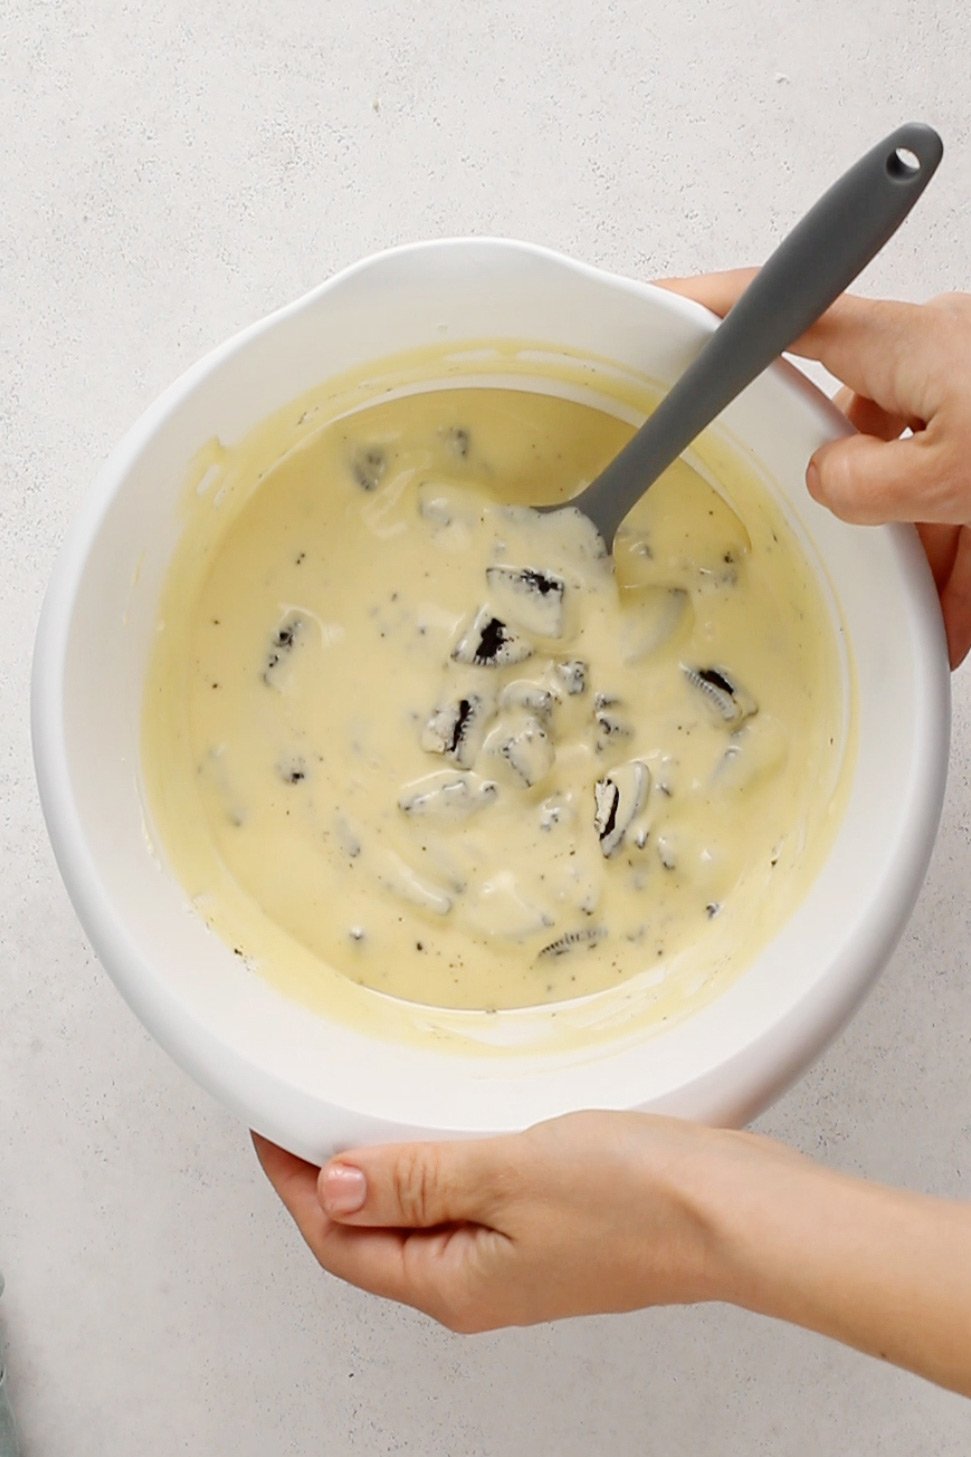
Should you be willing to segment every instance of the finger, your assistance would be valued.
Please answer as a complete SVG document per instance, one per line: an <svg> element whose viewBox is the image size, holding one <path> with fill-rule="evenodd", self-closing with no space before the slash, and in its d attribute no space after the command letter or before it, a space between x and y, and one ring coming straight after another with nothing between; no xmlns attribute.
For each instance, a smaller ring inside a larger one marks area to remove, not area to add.
<svg viewBox="0 0 971 1457"><path fill-rule="evenodd" d="M703 305L722 318L734 305L759 271L755 268L743 268L690 277L667 278L654 280L657 285Z"/></svg>
<svg viewBox="0 0 971 1457"><path fill-rule="evenodd" d="M933 322L919 305L864 298L845 292L805 333L788 346L790 352L816 360L860 396L877 401L887 412L905 419L929 419L935 411L935 375L921 363L923 338L933 348ZM736 304L759 270L746 268L691 278L657 280L658 285L703 304L722 317Z"/></svg>
<svg viewBox="0 0 971 1457"><path fill-rule="evenodd" d="M947 635L950 664L954 670L963 662L971 649L971 528L963 527L960 532L953 567L940 597Z"/></svg>
<svg viewBox="0 0 971 1457"><path fill-rule="evenodd" d="M259 1160L272 1186L312 1247L328 1223L319 1202L316 1189L318 1169L253 1132L251 1136Z"/></svg>
<svg viewBox="0 0 971 1457"><path fill-rule="evenodd" d="M405 1235L396 1230L349 1228L328 1220L326 1232L312 1247L322 1268L336 1277L368 1293L415 1306L423 1306L425 1287L407 1279L404 1255ZM318 1206L318 1214L325 1218Z"/></svg>
<svg viewBox="0 0 971 1457"><path fill-rule="evenodd" d="M421 1310L454 1329L483 1328L487 1306L481 1295L488 1291L509 1252L509 1240L495 1231L471 1225L453 1225L431 1230L407 1231L355 1227L333 1223L318 1256L324 1269L365 1291Z"/></svg>
<svg viewBox="0 0 971 1457"><path fill-rule="evenodd" d="M360 1225L402 1228L425 1228L466 1221L488 1225L496 1218L519 1153L515 1137L501 1139L409 1144L357 1150L342 1155L321 1169L318 1190L321 1206L335 1220Z"/></svg>
<svg viewBox="0 0 971 1457"><path fill-rule="evenodd" d="M413 1304L417 1303L418 1292L407 1279L403 1251L405 1235L393 1230L347 1230L332 1221L322 1209L317 1193L318 1169L253 1133L252 1138L259 1159L271 1183L322 1267L331 1273L371 1293Z"/></svg>
<svg viewBox="0 0 971 1457"><path fill-rule="evenodd" d="M898 439L911 422L899 416L888 412L871 400L845 388L839 391L834 401L859 433L887 441Z"/></svg>
<svg viewBox="0 0 971 1457"><path fill-rule="evenodd" d="M946 629L950 664L953 670L958 667L971 649L971 528L935 523L918 523L917 527L939 595Z"/></svg>
<svg viewBox="0 0 971 1457"><path fill-rule="evenodd" d="M814 455L807 470L807 484L812 496L845 521L872 525L892 521L952 521L955 508L951 480L927 434L887 442L860 434L823 445Z"/></svg>
<svg viewBox="0 0 971 1457"><path fill-rule="evenodd" d="M833 403L843 414L848 416L850 410L857 397L854 391L843 385L833 397Z"/></svg>
<svg viewBox="0 0 971 1457"><path fill-rule="evenodd" d="M960 526L935 523L917 523L916 528L920 537L939 594L943 594L955 565L962 530Z"/></svg>

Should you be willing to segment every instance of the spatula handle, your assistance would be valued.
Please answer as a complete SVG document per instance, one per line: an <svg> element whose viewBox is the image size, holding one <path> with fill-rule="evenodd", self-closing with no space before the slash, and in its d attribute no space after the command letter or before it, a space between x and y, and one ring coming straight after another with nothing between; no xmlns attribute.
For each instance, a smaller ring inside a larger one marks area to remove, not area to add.
<svg viewBox="0 0 971 1457"><path fill-rule="evenodd" d="M933 176L943 154L942 140L931 127L917 123L901 126L866 154L831 187L779 245L691 365L634 438L585 493L574 502L594 520L609 545L620 522L652 482L731 401L818 318L853 281L903 222Z"/></svg>

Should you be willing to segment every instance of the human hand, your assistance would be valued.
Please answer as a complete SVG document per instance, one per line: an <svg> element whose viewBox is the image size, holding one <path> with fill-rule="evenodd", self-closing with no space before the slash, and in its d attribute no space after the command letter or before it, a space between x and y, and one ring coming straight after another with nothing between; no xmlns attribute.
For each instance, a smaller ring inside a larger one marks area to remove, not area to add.
<svg viewBox="0 0 971 1457"><path fill-rule="evenodd" d="M940 596L952 669L957 667L971 649L971 295L947 294L923 305L871 300L846 293L793 346L793 352L819 361L845 385L835 401L860 434L824 445L808 463L807 484L811 494L845 521L868 524L907 520L917 525ZM694 278L664 279L658 283L725 315L754 276L754 270L738 270ZM913 436L899 438L908 427Z"/></svg>
<svg viewBox="0 0 971 1457"><path fill-rule="evenodd" d="M253 1135L261 1164L323 1268L363 1289L421 1309L455 1331L478 1331L590 1313L624 1311L644 1306L729 1298L731 1276L709 1207L713 1188L748 1179L765 1161L802 1162L787 1150L751 1135L713 1130L682 1121L639 1114L594 1112L566 1115L515 1135L470 1141L413 1144L354 1150L318 1170Z"/></svg>
<svg viewBox="0 0 971 1457"><path fill-rule="evenodd" d="M818 1331L971 1395L971 1207L886 1189L832 1172L763 1137L638 1113L590 1112L567 1115L517 1134L465 1142L419 1143L348 1151L319 1170L254 1135L261 1164L323 1268L367 1291L414 1306L456 1331L467 1332L654 1305L722 1300Z"/></svg>

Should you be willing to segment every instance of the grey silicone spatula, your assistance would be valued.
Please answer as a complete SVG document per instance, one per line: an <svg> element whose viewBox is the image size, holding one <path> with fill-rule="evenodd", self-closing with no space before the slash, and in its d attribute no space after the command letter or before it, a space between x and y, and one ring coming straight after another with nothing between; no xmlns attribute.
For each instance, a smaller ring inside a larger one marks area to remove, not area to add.
<svg viewBox="0 0 971 1457"><path fill-rule="evenodd" d="M588 487L568 502L541 510L578 509L593 522L609 550L620 522L656 479L715 417L810 326L854 280L902 223L934 174L943 154L943 142L931 127L917 123L901 126L866 154L831 187L782 242L676 384L627 445Z"/></svg>

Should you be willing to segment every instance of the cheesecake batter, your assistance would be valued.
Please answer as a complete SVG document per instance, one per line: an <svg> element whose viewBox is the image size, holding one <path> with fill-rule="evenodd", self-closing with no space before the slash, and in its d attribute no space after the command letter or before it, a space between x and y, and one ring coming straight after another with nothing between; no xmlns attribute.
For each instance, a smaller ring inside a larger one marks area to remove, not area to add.
<svg viewBox="0 0 971 1457"><path fill-rule="evenodd" d="M175 869L213 926L269 977L280 974L292 942L354 981L395 997L437 1006L489 1010L571 999L614 986L644 969L717 961L726 936L754 949L775 926L767 912L780 881L779 914L817 867L840 760L844 706L833 631L812 572L782 512L753 480L724 497L683 460L673 465L626 522L612 558L577 512L540 515L517 504L570 498L624 445L632 427L592 406L527 391L488 387L444 389L382 402L322 426L276 464L230 520L190 592L176 562L146 696L144 766L149 807ZM238 900L248 902L246 944L238 944Z"/></svg>

